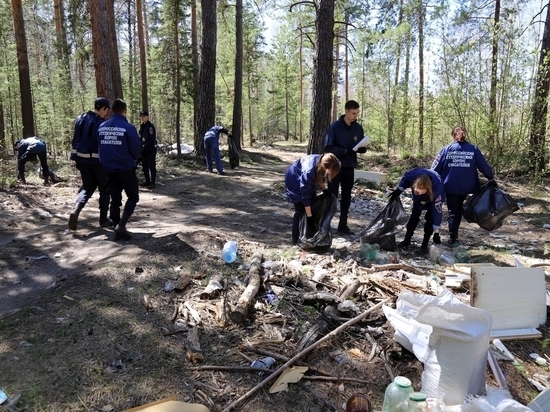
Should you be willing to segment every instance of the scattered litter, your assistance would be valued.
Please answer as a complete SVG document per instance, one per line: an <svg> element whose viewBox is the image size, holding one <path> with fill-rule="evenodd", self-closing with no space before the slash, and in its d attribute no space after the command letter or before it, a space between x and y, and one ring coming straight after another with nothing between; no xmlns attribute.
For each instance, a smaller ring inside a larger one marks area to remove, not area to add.
<svg viewBox="0 0 550 412"><path fill-rule="evenodd" d="M543 225L543 228L546 229L550 229L550 224L547 223Z"/></svg>
<svg viewBox="0 0 550 412"><path fill-rule="evenodd" d="M56 253L55 253L54 257L57 258L61 257L62 255L62 253L58 252Z"/></svg>
<svg viewBox="0 0 550 412"><path fill-rule="evenodd" d="M23 340L21 342L20 340L19 346L25 348L27 348L33 346L33 344L28 342L29 341Z"/></svg>
<svg viewBox="0 0 550 412"><path fill-rule="evenodd" d="M6 394L1 390L0 391L0 404L4 403L8 398Z"/></svg>
<svg viewBox="0 0 550 412"><path fill-rule="evenodd" d="M125 366L121 359L117 359L119 360L114 360L105 368L106 372L111 373L121 373L125 371Z"/></svg>
<svg viewBox="0 0 550 412"><path fill-rule="evenodd" d="M69 297L71 296L65 295L62 297L68 300L73 301L74 301L74 298Z"/></svg>
<svg viewBox="0 0 550 412"><path fill-rule="evenodd" d="M256 360L251 363L250 367L254 368L269 369L273 366L274 366L276 362L274 358L270 357L265 357L260 359ZM259 374L260 376L264 374L264 372L258 372L258 376Z"/></svg>
<svg viewBox="0 0 550 412"><path fill-rule="evenodd" d="M44 255L41 255L37 256L28 256L27 255L26 260L39 260L48 259L48 256Z"/></svg>

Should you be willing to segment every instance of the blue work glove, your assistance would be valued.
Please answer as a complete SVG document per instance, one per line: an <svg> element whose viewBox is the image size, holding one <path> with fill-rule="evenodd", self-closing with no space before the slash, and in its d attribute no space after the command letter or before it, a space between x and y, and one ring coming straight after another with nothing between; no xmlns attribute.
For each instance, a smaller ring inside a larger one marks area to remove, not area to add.
<svg viewBox="0 0 550 412"><path fill-rule="evenodd" d="M390 201L394 201L397 200L402 192L403 191L398 188L393 191L392 191L388 197L389 197Z"/></svg>
<svg viewBox="0 0 550 412"><path fill-rule="evenodd" d="M433 240L434 244L441 244L441 240L440 235L439 233L434 233L433 236Z"/></svg>

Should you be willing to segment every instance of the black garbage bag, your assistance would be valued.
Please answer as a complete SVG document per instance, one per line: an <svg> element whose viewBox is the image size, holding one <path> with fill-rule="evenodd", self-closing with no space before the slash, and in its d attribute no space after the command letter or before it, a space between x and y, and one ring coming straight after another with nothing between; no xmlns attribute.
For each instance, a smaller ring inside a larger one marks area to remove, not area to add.
<svg viewBox="0 0 550 412"><path fill-rule="evenodd" d="M232 135L228 135L228 149L229 157L230 169L234 169L239 166L240 160L240 156L238 151L237 146Z"/></svg>
<svg viewBox="0 0 550 412"><path fill-rule="evenodd" d="M313 233L308 233L307 222L307 218L305 214L302 216L299 227L299 233L298 246L305 250L311 251L324 252L330 249L332 242L331 221L335 214L337 209L337 198L332 194L328 193L316 196L311 204L312 214L315 224Z"/></svg>
<svg viewBox="0 0 550 412"><path fill-rule="evenodd" d="M392 251L396 250L395 234L400 231L403 225L406 224L409 218L399 198L394 200L390 200L386 206L367 227L362 230L360 234L361 243L378 244L381 249Z"/></svg>
<svg viewBox="0 0 550 412"><path fill-rule="evenodd" d="M482 228L489 231L495 230L502 226L504 219L519 209L517 202L507 193L501 189L497 188L495 184L488 182L481 189L477 194L470 196L463 206L463 216L467 222L476 223Z"/></svg>

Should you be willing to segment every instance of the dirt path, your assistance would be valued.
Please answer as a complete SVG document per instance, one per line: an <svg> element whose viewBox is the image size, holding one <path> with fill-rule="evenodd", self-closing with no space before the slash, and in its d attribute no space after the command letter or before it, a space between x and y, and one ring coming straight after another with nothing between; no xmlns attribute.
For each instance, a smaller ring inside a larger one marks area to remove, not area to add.
<svg viewBox="0 0 550 412"><path fill-rule="evenodd" d="M167 240L177 236L184 243L177 246L194 253L206 246L200 244L207 238L217 238L220 243L228 239L258 241L272 246L289 243L292 208L283 198L283 178L287 166L301 154L263 148L247 150L265 156L261 164L244 164L236 170L229 170L226 177L195 170L180 176L174 172L175 168L160 169L157 190L141 190L139 204L128 226L136 238L129 242L113 242L112 230L98 228L97 194L93 197L81 214L77 232L67 232L67 219L72 207L79 182L79 175L70 176L69 181L46 189L35 182L0 194L0 227L2 231L0 238L0 318L32 303L46 290L72 277L106 264L115 266L140 262L148 253L154 254L169 246Z"/></svg>

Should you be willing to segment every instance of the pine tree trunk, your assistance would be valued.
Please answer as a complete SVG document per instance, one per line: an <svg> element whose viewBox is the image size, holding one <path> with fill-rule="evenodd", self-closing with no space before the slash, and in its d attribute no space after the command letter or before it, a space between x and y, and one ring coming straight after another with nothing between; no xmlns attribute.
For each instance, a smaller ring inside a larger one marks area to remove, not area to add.
<svg viewBox="0 0 550 412"><path fill-rule="evenodd" d="M105 97L111 101L118 97L115 91L113 79L113 71L111 59L109 42L105 38L105 33L109 32L107 12L107 0L95 0L90 2L90 12L92 31L92 47L94 56L94 60L97 96L101 96Z"/></svg>
<svg viewBox="0 0 550 412"><path fill-rule="evenodd" d="M418 21L418 39L419 43L418 47L419 57L419 96L418 107L419 125L418 136L419 152L422 153L424 149L424 52L424 9L423 0L419 0Z"/></svg>
<svg viewBox="0 0 550 412"><path fill-rule="evenodd" d="M315 55L313 64L314 68L312 88L312 102L308 150L308 154L315 153L319 153L323 150L325 137L327 130L330 125L331 107L331 100L333 65L334 18L334 0L320 0L316 18L316 31L317 33Z"/></svg>
<svg viewBox="0 0 550 412"><path fill-rule="evenodd" d="M196 0L191 0L191 46L193 73L193 125L197 125L198 96L199 90L199 59L198 54L197 31L197 5Z"/></svg>
<svg viewBox="0 0 550 412"><path fill-rule="evenodd" d="M175 74L176 88L174 97L176 102L176 139L178 156L181 155L181 64L179 40L179 14L180 8L179 1L175 1L175 9L173 25L174 33L174 44L176 61Z"/></svg>
<svg viewBox="0 0 550 412"><path fill-rule="evenodd" d="M36 135L35 130L33 106L28 59L27 43L24 24L23 10L21 0L12 0L12 13L14 25L14 29L16 46L21 100L22 122L23 124L22 137L28 137Z"/></svg>
<svg viewBox="0 0 550 412"><path fill-rule="evenodd" d="M497 75L498 71L498 46L500 34L500 27L499 23L500 17L500 0L495 0L495 7L493 29L492 56L491 69L491 77L490 96L489 101L490 105L489 112L489 127L488 146L490 155L497 159L498 159L497 142L498 131L497 124L497 88L498 80Z"/></svg>
<svg viewBox="0 0 550 412"><path fill-rule="evenodd" d="M111 60L111 64L113 72L112 79L113 77L113 84L116 98L123 98L122 82L118 49L118 45L116 33L116 25L114 13L114 0L106 0L107 11L108 27L109 28L108 33L107 41L109 45L109 51Z"/></svg>
<svg viewBox="0 0 550 412"><path fill-rule="evenodd" d="M142 0L136 0L137 26L139 49L140 64L141 84L141 107L145 110L149 111L148 98L147 69L147 62L146 55L147 51L145 45L144 32L143 13Z"/></svg>
<svg viewBox="0 0 550 412"><path fill-rule="evenodd" d="M201 59L199 71L199 91L198 100L199 104L197 116L197 125L195 129L195 137L194 148L197 156L204 156L204 150L203 137L207 130L214 125L215 121L216 108L215 101L215 79L216 57L217 35L216 0L201 0L201 7L202 38L201 47Z"/></svg>
<svg viewBox="0 0 550 412"><path fill-rule="evenodd" d="M234 140L238 150L241 150L242 132L242 100L243 66L243 5L242 0L236 0L236 42L235 65L234 98L232 124L232 132Z"/></svg>

